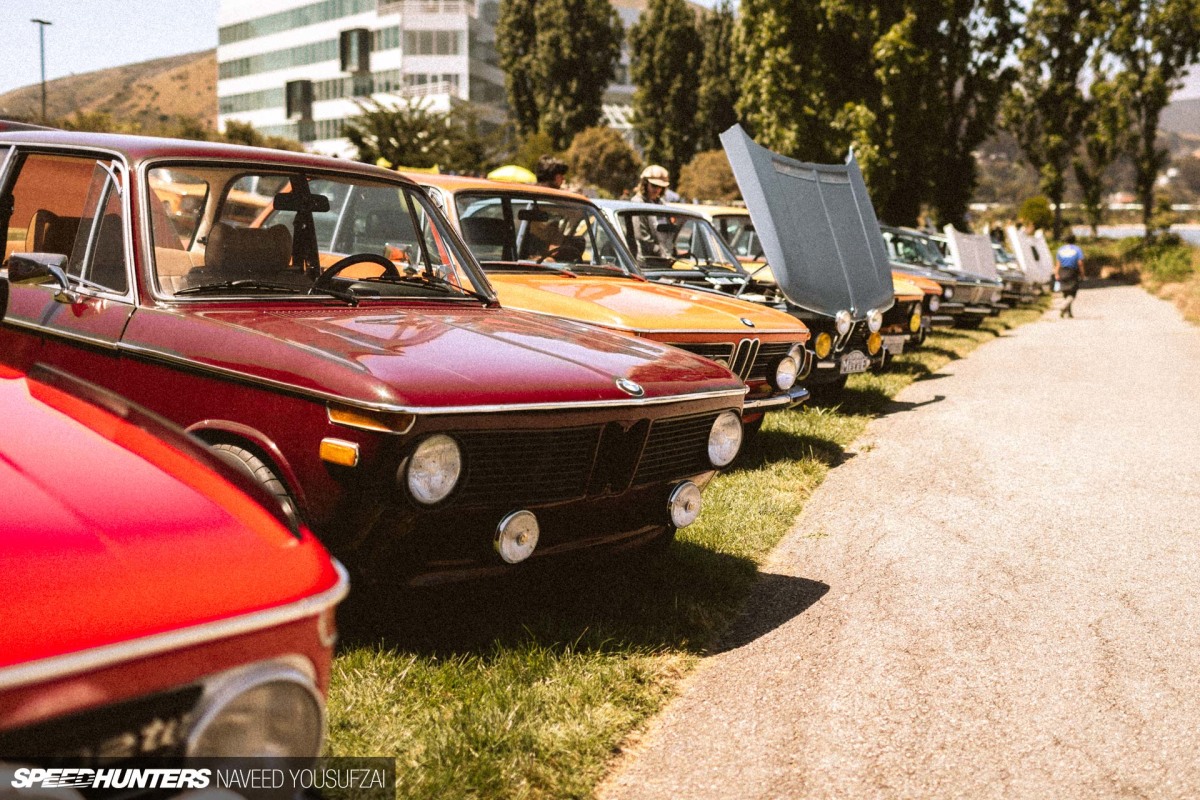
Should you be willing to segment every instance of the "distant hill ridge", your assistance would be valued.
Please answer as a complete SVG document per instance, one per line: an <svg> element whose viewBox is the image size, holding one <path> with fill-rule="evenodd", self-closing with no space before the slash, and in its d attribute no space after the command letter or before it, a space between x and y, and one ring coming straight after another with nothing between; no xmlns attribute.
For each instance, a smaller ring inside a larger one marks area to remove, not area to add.
<svg viewBox="0 0 1200 800"><path fill-rule="evenodd" d="M64 77L47 82L47 114L52 119L68 118L78 112L109 114L117 123L132 122L144 129L151 130L175 118L187 117L196 119L204 128L215 129L217 113L216 85L217 73L215 50L211 49ZM36 121L41 117L41 91L39 83L0 94L0 117Z"/></svg>

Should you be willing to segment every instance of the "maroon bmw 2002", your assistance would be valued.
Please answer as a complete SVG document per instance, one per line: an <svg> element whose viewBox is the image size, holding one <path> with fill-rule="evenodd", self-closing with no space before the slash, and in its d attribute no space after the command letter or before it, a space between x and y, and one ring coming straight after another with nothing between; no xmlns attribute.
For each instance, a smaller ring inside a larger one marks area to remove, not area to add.
<svg viewBox="0 0 1200 800"><path fill-rule="evenodd" d="M592 546L621 547L659 539L696 519L703 485L739 451L743 385L726 369L696 355L577 324L503 309L469 252L415 183L375 167L302 154L161 139L42 131L0 134L0 221L11 288L10 312L0 328L0 357L18 366L45 361L112 389L184 426L296 507L336 554L395 579L428 582L501 571L518 562Z"/></svg>

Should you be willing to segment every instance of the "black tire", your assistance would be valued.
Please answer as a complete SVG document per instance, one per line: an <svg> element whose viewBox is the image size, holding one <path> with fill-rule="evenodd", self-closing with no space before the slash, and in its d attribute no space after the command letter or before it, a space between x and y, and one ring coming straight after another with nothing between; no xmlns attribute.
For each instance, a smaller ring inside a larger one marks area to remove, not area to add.
<svg viewBox="0 0 1200 800"><path fill-rule="evenodd" d="M753 441L757 436L761 430L765 421L765 413L756 420L752 422L743 424L743 437L740 454L745 449L746 445Z"/></svg>
<svg viewBox="0 0 1200 800"><path fill-rule="evenodd" d="M849 375L841 375L836 379L827 383L812 384L808 386L810 393L810 403L814 405L827 406L840 402L842 393L847 384Z"/></svg>
<svg viewBox="0 0 1200 800"><path fill-rule="evenodd" d="M270 493L279 499L281 503L296 511L296 506L287 488L271 467L254 452L234 444L224 443L211 444L213 454L227 464L236 469L240 469L261 485Z"/></svg>

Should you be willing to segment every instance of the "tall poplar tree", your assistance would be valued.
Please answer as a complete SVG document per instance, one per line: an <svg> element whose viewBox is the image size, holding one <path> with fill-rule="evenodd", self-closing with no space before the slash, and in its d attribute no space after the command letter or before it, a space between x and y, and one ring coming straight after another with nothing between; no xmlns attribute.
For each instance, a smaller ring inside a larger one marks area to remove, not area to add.
<svg viewBox="0 0 1200 800"><path fill-rule="evenodd" d="M549 135L558 149L566 149L575 134L599 122L604 91L613 78L619 60L623 29L616 11L607 0L503 0L500 5L496 45L502 68L505 72L508 97L519 131L526 135L539 131Z"/></svg>
<svg viewBox="0 0 1200 800"><path fill-rule="evenodd" d="M1179 88L1188 68L1200 59L1200 0L1113 0L1111 34L1107 49L1118 66L1115 81L1120 102L1128 109L1132 146L1130 150L1134 167L1136 192L1142 204L1147 233L1151 230L1150 219L1154 211L1154 187L1158 174L1167 163L1168 153L1157 146L1160 117L1172 94Z"/></svg>
<svg viewBox="0 0 1200 800"><path fill-rule="evenodd" d="M1082 134L1083 143L1073 160L1074 173L1081 190L1083 204L1088 221L1095 235L1098 226L1103 222L1103 197L1106 186L1105 174L1114 161L1127 149L1129 140L1130 111L1123 99L1116 83L1106 75L1096 74L1088 87L1087 105Z"/></svg>
<svg viewBox="0 0 1200 800"><path fill-rule="evenodd" d="M1102 22L1097 0L1040 0L1030 6L1018 54L1019 62L1017 82L1004 105L1005 125L1016 137L1026 156L1039 173L1041 189L1054 206L1054 237L1060 236L1063 228L1062 208L1067 172L1076 148L1080 142L1087 115L1087 106L1081 86L1085 68L1092 56Z"/></svg>
<svg viewBox="0 0 1200 800"><path fill-rule="evenodd" d="M698 135L697 150L706 151L720 149L719 134L737 122L736 105L739 93L738 70L734 55L736 20L732 7L727 0L723 0L713 9L707 10L700 15L697 22L701 46L696 121Z"/></svg>
<svg viewBox="0 0 1200 800"><path fill-rule="evenodd" d="M690 161L696 150L698 135L696 121L700 83L701 43L696 24L696 14L684 0L649 0L646 9L629 31L631 81L635 87L633 102L633 124L648 161L661 164L677 179L681 167Z"/></svg>

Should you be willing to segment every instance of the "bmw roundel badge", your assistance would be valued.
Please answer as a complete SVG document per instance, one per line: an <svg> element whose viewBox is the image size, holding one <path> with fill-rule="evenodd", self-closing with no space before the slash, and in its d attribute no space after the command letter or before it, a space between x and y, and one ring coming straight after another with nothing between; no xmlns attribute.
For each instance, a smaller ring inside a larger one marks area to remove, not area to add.
<svg viewBox="0 0 1200 800"><path fill-rule="evenodd" d="M644 390L642 386L631 380L624 378L618 378L615 380L616 386L626 393L634 397L640 397L644 395Z"/></svg>
<svg viewBox="0 0 1200 800"><path fill-rule="evenodd" d="M753 328L755 325L753 321L744 317L739 319L745 326Z"/></svg>

